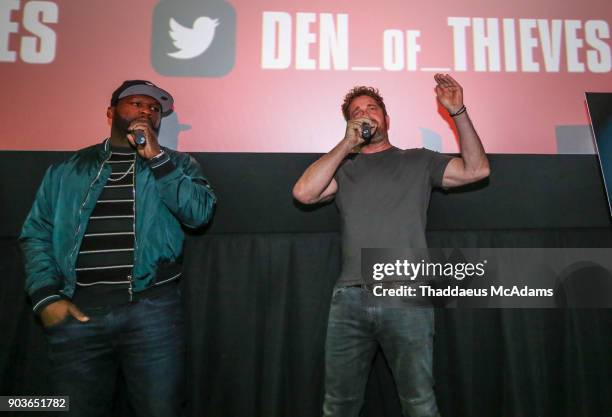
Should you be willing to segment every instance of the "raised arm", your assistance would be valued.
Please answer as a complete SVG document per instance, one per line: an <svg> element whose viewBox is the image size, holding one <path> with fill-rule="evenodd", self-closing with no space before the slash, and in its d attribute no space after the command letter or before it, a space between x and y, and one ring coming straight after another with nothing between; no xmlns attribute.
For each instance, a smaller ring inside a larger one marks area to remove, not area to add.
<svg viewBox="0 0 612 417"><path fill-rule="evenodd" d="M461 85L449 75L437 74L434 77L437 84L436 89L437 98L440 103L451 115L457 129L461 156L451 160L446 167L443 178L443 187L455 187L478 181L489 176L490 171L488 159L480 139L469 117L463 101L463 91Z"/></svg>

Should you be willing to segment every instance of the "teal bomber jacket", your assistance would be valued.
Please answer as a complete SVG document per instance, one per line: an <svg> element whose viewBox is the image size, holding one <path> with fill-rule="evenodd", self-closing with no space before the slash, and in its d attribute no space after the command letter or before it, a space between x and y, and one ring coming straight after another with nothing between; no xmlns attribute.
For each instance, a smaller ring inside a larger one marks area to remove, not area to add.
<svg viewBox="0 0 612 417"><path fill-rule="evenodd" d="M104 163L110 156L109 139L102 143L77 151L69 160L52 166L47 170L30 212L25 221L19 239L25 262L26 280L25 288L32 301L34 311L38 312L45 306L62 298L72 298L76 283L75 266L81 243L91 214L111 172L109 165ZM216 196L201 173L198 163L190 155L163 148L165 153L158 159L147 161L137 156L135 167L135 240L133 273L130 278L133 292L139 292L155 285L177 278L181 270L167 266L181 264L184 236L181 225L191 228L198 228L210 220L216 201Z"/></svg>

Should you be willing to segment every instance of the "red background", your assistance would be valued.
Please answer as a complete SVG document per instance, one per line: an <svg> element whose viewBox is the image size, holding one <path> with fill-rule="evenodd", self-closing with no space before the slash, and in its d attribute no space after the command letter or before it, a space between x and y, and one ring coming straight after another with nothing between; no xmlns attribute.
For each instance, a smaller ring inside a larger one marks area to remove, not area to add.
<svg viewBox="0 0 612 417"><path fill-rule="evenodd" d="M111 92L125 79L149 79L174 94L179 123L192 126L179 134L178 149L188 151L233 152L327 152L342 136L345 129L340 107L344 94L355 84L373 85L380 89L391 117L390 142L402 148L423 146L421 129L427 129L442 137L443 152L456 152L457 148L452 130L439 112L435 99L433 72L376 72L300 70L265 70L261 68L262 12L267 11L327 13L347 13L349 17L349 66L382 66L382 35L385 29L421 30L419 66L453 66L452 28L447 25L447 17L495 17L500 19L509 18L597 20L611 21L612 11L609 0L591 0L578 3L524 0L486 4L472 0L427 2L385 1L231 1L237 16L236 64L229 74L220 78L162 76L153 69L150 56L153 9L159 2L150 0L131 1L103 0L76 1L58 0L59 23L47 25L57 33L56 59L50 64L6 63L0 63L1 83L4 97L0 102L0 150L74 150L94 143L109 135L105 114ZM612 91L612 73L568 73L565 64L565 52L561 56L561 72L545 73L540 49L536 48L534 55L542 70L536 73L520 73L520 48L517 41L519 72L474 72L472 57L468 52L468 72L451 72L464 87L466 105L489 153L556 153L555 127L561 125L587 125L588 121L583 95L584 91ZM20 32L10 36L10 50L19 51L20 36L28 34L21 25L22 11L11 13L11 21L20 23ZM579 58L585 63L584 53L588 46L586 42ZM318 48L316 44L310 54L316 59Z"/></svg>

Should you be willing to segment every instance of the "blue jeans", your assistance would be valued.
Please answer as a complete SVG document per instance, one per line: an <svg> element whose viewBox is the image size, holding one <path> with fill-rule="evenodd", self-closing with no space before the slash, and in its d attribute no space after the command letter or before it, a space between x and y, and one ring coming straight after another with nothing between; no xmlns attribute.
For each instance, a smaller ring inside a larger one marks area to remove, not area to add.
<svg viewBox="0 0 612 417"><path fill-rule="evenodd" d="M439 417L433 388L432 364L434 324L434 312L432 308L411 306L396 298L374 296L370 290L354 287L339 287L334 290L329 316L325 350L326 358L325 396L322 414L326 417L357 417L363 405L365 388L375 352L380 344L394 377L404 416L409 417Z"/></svg>
<svg viewBox="0 0 612 417"><path fill-rule="evenodd" d="M137 416L162 417L179 416L183 405L185 349L184 342L184 318L178 288L155 298L150 298L124 305L98 308L82 309L91 321L81 323L70 315L60 323L46 328L51 382L56 395L69 395L70 412L60 414L83 417L98 416L111 416L116 379L120 371L126 382L126 396Z"/></svg>

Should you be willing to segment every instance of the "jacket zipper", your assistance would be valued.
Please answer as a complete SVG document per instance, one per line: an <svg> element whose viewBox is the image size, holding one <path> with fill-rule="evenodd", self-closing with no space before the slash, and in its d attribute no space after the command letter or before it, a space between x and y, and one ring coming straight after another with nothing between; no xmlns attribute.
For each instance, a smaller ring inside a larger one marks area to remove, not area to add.
<svg viewBox="0 0 612 417"><path fill-rule="evenodd" d="M106 158L101 164L97 174L93 181L90 184L86 195L79 209L78 215L79 221L75 236L76 237L80 236L80 231L82 226L81 217L83 209L88 200L91 193L91 190L93 186L98 180L100 176L103 169L104 165L110 158L110 153ZM76 240L71 254L71 258L75 259L74 258L78 249L78 244L79 242L77 238ZM74 268L74 262L73 264L73 270Z"/></svg>
<svg viewBox="0 0 612 417"><path fill-rule="evenodd" d="M133 300L133 294L132 279L132 275L129 275L127 276L129 283L128 291L129 295L129 302L132 302Z"/></svg>
<svg viewBox="0 0 612 417"><path fill-rule="evenodd" d="M133 183L132 187L133 197L133 228L134 244L133 259L132 274L128 275L129 285L128 291L129 293L129 301L132 302L133 300L133 281L134 271L136 263L137 257L137 248L136 221L136 176L137 166L136 168L137 160L137 154L134 155L133 172Z"/></svg>

